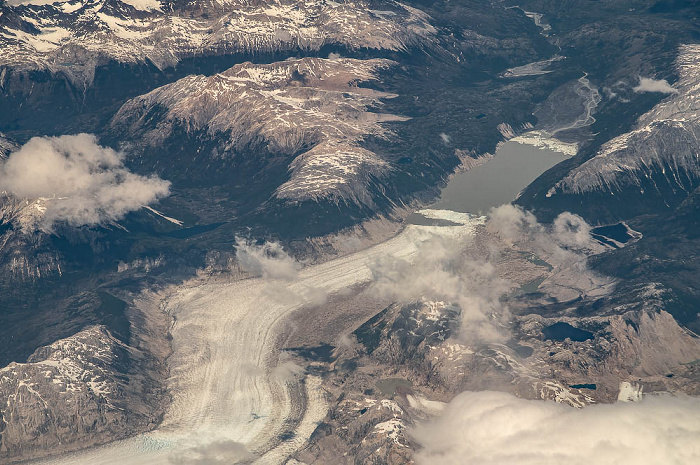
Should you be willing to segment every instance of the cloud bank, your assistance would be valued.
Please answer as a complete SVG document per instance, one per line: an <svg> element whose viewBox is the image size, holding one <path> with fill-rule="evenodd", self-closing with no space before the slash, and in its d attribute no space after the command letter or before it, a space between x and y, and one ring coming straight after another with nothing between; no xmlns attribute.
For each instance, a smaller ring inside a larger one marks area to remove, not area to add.
<svg viewBox="0 0 700 465"><path fill-rule="evenodd" d="M507 393L485 391L481 392L464 392L451 401L437 420L419 425L411 434L423 448L415 457L417 464L468 465L587 465L592 464L601 465L631 463L638 465L687 465L700 463L700 399L668 396L648 397L641 402L591 406L579 409L552 402L519 399Z"/></svg>
<svg viewBox="0 0 700 465"><path fill-rule="evenodd" d="M131 173L123 164L123 155L110 148L99 146L95 136L86 134L55 137L34 137L18 150L10 154L7 160L0 165L0 189L20 198L34 199L41 198L48 199L42 203L43 214L38 228L48 230L57 222L65 222L73 226L90 225L120 220L128 213L168 195L170 183L155 176L147 177Z"/></svg>
<svg viewBox="0 0 700 465"><path fill-rule="evenodd" d="M632 89L637 93L650 92L670 94L679 92L669 84L667 80L656 80L652 78L646 78L639 76L639 84Z"/></svg>

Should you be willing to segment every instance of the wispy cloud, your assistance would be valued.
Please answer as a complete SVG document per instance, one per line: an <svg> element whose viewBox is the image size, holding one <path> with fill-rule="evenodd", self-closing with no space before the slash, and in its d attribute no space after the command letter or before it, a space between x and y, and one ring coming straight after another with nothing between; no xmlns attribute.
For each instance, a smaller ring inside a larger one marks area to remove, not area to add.
<svg viewBox="0 0 700 465"><path fill-rule="evenodd" d="M502 323L508 318L508 310L500 303L500 298L511 287L507 281L498 277L495 267L487 261L467 253L465 244L436 234L418 244L418 255L409 261L391 256L378 259L372 266L373 280L371 291L384 298L390 298L401 303L407 303L419 300L437 300L459 305L461 312L460 338L474 344L498 341L505 339Z"/></svg>
<svg viewBox="0 0 700 465"><path fill-rule="evenodd" d="M280 303L306 305L320 305L326 300L327 296L326 292L320 288L303 284L299 276L302 266L294 257L290 256L278 242L269 242L257 243L238 237L236 237L236 258L239 266L245 271L263 278L265 282L262 294L267 298Z"/></svg>
<svg viewBox="0 0 700 465"><path fill-rule="evenodd" d="M539 223L533 214L517 206L506 204L491 210L487 224L489 230L500 237L508 244L521 244L534 252L547 257L547 261L554 265L571 265L575 263L585 266L586 256L597 247L595 242L590 235L590 226L579 216L565 211L557 217L551 225L544 225Z"/></svg>
<svg viewBox="0 0 700 465"><path fill-rule="evenodd" d="M275 279L285 281L295 281L301 268L300 264L283 249L282 245L276 242L266 242L259 244L253 242L239 237L236 237L236 256L239 266L249 272L267 279Z"/></svg>
<svg viewBox="0 0 700 465"><path fill-rule="evenodd" d="M487 246L471 247L469 238L455 239L437 233L416 245L417 255L409 260L388 256L377 259L371 266L373 277L371 291L384 298L389 298L401 303L408 303L420 300L438 300L458 305L461 310L461 324L456 337L469 344L480 344L503 341L509 336L508 323L511 314L501 298L517 286L499 275L497 263L504 248L524 246L529 250L545 257L552 265L585 267L586 254L595 245L590 236L590 226L579 216L566 212L557 217L551 226L540 224L534 215L518 207L508 204L490 210L484 227L492 237L499 237L497 241L489 240Z"/></svg>

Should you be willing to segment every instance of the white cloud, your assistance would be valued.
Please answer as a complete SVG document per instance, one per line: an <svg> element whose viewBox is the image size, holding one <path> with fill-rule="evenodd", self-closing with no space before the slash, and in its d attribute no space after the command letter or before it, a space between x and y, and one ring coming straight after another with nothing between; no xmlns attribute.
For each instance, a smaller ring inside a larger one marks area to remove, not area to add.
<svg viewBox="0 0 700 465"><path fill-rule="evenodd" d="M441 139L444 144L449 145L452 139L449 135L443 132L439 135Z"/></svg>
<svg viewBox="0 0 700 465"><path fill-rule="evenodd" d="M130 173L123 163L123 155L109 148L98 145L95 136L83 134L54 137L36 137L30 140L18 150L10 154L7 160L0 165L0 189L20 198L34 199L47 198L42 204L43 214L38 228L50 230L55 222L65 222L74 226L89 225L119 220L128 213L168 195L170 183L154 176L146 177Z"/></svg>
<svg viewBox="0 0 700 465"><path fill-rule="evenodd" d="M302 265L285 251L280 243L274 242L266 242L259 244L237 237L236 242L236 260L241 269L263 278L266 282L262 292L263 296L273 301L290 305L294 303L301 305L319 305L325 302L327 295L326 290L316 287L302 284L299 275Z"/></svg>
<svg viewBox="0 0 700 465"><path fill-rule="evenodd" d="M678 90L674 88L669 84L667 80L656 80L652 78L646 78L639 76L639 84L633 88L634 91L639 93L648 92L652 92L669 94L678 92Z"/></svg>
<svg viewBox="0 0 700 465"><path fill-rule="evenodd" d="M272 371L272 375L277 378L280 382L285 383L292 383L304 377L305 369L291 361L283 361L276 366Z"/></svg>
<svg viewBox="0 0 700 465"><path fill-rule="evenodd" d="M564 212L554 219L552 233L557 241L563 246L572 247L588 247L591 243L592 239L590 235L591 227L579 216L568 212Z"/></svg>
<svg viewBox="0 0 700 465"><path fill-rule="evenodd" d="M546 257L548 262L554 265L571 265L578 262L580 266L585 266L586 256L598 246L589 234L591 228L580 216L567 212L563 212L556 218L551 226L546 226L539 223L533 214L513 205L507 204L492 209L489 213L488 229L493 233L497 234L508 244L520 243L532 251Z"/></svg>
<svg viewBox="0 0 700 465"><path fill-rule="evenodd" d="M265 242L259 245L247 240L240 238L236 238L236 256L238 263L243 269L256 275L262 276L263 278L290 282L298 280L298 273L301 268L300 264L284 250L280 243L274 242Z"/></svg>
<svg viewBox="0 0 700 465"><path fill-rule="evenodd" d="M628 463L638 465L688 465L700 463L700 399L668 396L647 397L640 402L590 406L578 409L552 402L519 399L507 393L485 391L481 392L464 392L451 401L436 420L421 424L412 431L412 435L423 448L415 457L417 464L468 465L590 465L608 465Z"/></svg>
<svg viewBox="0 0 700 465"><path fill-rule="evenodd" d="M505 204L498 207L493 208L489 213L488 229L492 232L496 233L508 243L512 243L521 240L527 236L536 236L542 234L543 228L538 222L535 216L531 213L510 204Z"/></svg>

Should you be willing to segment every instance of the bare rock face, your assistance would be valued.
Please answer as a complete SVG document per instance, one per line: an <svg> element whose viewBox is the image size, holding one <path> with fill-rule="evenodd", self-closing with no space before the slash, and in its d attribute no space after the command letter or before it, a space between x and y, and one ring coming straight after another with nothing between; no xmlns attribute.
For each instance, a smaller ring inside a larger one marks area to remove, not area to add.
<svg viewBox="0 0 700 465"><path fill-rule="evenodd" d="M410 440L405 433L413 422L413 418L409 412L409 406L405 400L378 399L374 396L353 394L339 402L330 414L332 420L319 426L307 449L298 455L299 460L310 465L327 463L334 461L345 464L375 463L380 464L403 464L411 462L412 450Z"/></svg>
<svg viewBox="0 0 700 465"><path fill-rule="evenodd" d="M27 251L36 245L38 237L30 233L24 234L18 233L15 229L20 229L22 224L30 223L41 214L41 200L29 202L4 192L0 197L0 223L3 227L0 235L2 242L0 253L3 257L1 261L0 269L7 283L14 282L32 281L41 277L51 275L58 271L58 262L55 262L56 256L49 260L47 256L43 259ZM9 140L6 146L8 150L6 155L15 150L16 146L10 145Z"/></svg>
<svg viewBox="0 0 700 465"><path fill-rule="evenodd" d="M131 383L127 375L134 358L140 357L139 353L113 337L104 326L92 326L72 336L36 350L26 363L13 363L0 370L0 397L7 400L0 410L0 457L4 462L78 449L128 436L154 427L158 423L162 395L157 385L145 371L140 383Z"/></svg>
<svg viewBox="0 0 700 465"><path fill-rule="evenodd" d="M695 360L700 352L700 338L679 325L670 314L662 310L647 309L627 312L621 314L577 319L550 319L542 320L535 317L523 317L520 328L526 328L518 343L533 349L532 355L525 361L520 361L518 394L529 398L523 389L522 378L538 379L542 381L534 398L549 398L579 407L589 403L612 402L617 399L619 382L631 382L652 386L648 391L684 392L693 395L697 393L699 386L697 376L687 365Z"/></svg>
<svg viewBox="0 0 700 465"><path fill-rule="evenodd" d="M267 65L241 64L213 76L190 76L126 102L112 120L111 126L116 139L131 141L124 146L143 164L159 163L149 159L149 150L157 152L159 147L179 140L196 138L198 147L216 146L212 151L196 156L198 165L221 163L234 179L237 167L260 163L263 156L292 158L289 180L278 186L275 192L276 198L295 201L329 198L364 205L371 202L368 185L388 172L391 167L379 155L360 146L361 139L370 136L386 138L392 134L385 123L405 120L399 116L370 111L391 95L357 85L375 79L378 73L395 65L392 61L380 59L361 60L338 58L304 58L288 60Z"/></svg>
<svg viewBox="0 0 700 465"><path fill-rule="evenodd" d="M0 233L0 273L3 277L4 282L0 287L12 286L19 283L32 282L51 276L60 276L61 272L62 257L60 252L42 247L46 242L46 235L28 228L25 232L22 227L34 224L42 216L42 205L46 199L20 199L9 194L0 194L0 225L3 229Z"/></svg>
<svg viewBox="0 0 700 465"><path fill-rule="evenodd" d="M692 362L700 356L700 338L679 325L668 312L651 307L612 314L581 318L569 317L547 318L534 314L518 316L513 319L512 339L505 344L474 345L459 339L456 329L459 310L449 305L426 302L405 307L392 308L379 320L358 330L358 340L369 347L371 358L381 364L411 372L410 379L418 385L433 386L437 391L457 393L466 390L499 389L512 390L515 385L518 395L528 398L554 398L578 407L593 402L609 402L615 399L620 381L659 382L658 390L697 392L699 380L688 374L685 364ZM587 391L570 387L576 385L596 385L596 390ZM424 309L418 313L406 312L407 308Z"/></svg>

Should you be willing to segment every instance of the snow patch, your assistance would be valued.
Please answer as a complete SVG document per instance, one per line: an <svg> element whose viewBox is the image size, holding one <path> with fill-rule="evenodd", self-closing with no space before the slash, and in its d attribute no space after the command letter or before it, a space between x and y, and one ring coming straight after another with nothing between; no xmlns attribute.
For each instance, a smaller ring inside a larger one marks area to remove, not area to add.
<svg viewBox="0 0 700 465"><path fill-rule="evenodd" d="M623 381L625 382L620 382L619 388L618 401L625 402L637 402L642 400L643 394L643 386L639 384Z"/></svg>
<svg viewBox="0 0 700 465"><path fill-rule="evenodd" d="M527 132L519 136L512 138L511 141L533 146L561 153L571 157L578 153L578 143L568 143L557 139L544 131L536 131Z"/></svg>

